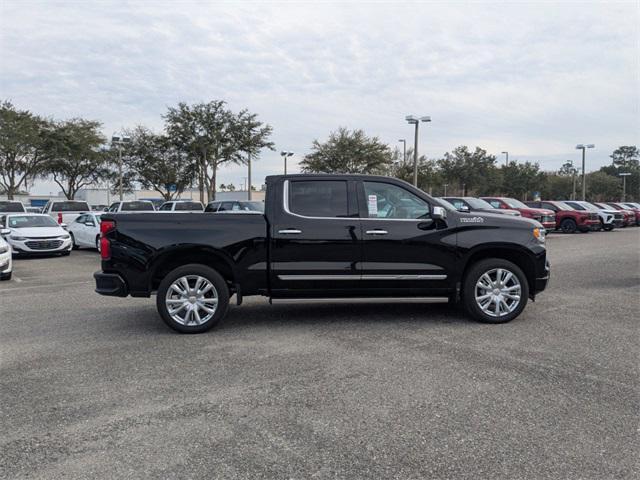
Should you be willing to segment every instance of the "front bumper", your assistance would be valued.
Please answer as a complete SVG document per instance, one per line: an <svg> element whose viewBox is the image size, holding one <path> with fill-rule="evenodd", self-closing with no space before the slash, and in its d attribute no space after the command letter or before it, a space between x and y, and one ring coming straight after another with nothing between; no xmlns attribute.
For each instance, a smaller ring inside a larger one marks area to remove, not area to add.
<svg viewBox="0 0 640 480"><path fill-rule="evenodd" d="M556 229L556 224L555 220L553 221L547 221L541 222L546 231L552 231Z"/></svg>
<svg viewBox="0 0 640 480"><path fill-rule="evenodd" d="M22 254L33 255L44 254L61 253L66 251L70 251L72 247L72 243L70 238L66 239L51 239L41 240L34 238L29 238L25 240L15 240L9 237L7 242L11 245L14 254Z"/></svg>
<svg viewBox="0 0 640 480"><path fill-rule="evenodd" d="M129 293L127 285L120 275L112 273L105 273L100 271L94 273L94 278L96 282L96 293L107 296L127 297Z"/></svg>
<svg viewBox="0 0 640 480"><path fill-rule="evenodd" d="M6 275L12 272L12 252L10 248L7 252L0 254L0 276Z"/></svg>

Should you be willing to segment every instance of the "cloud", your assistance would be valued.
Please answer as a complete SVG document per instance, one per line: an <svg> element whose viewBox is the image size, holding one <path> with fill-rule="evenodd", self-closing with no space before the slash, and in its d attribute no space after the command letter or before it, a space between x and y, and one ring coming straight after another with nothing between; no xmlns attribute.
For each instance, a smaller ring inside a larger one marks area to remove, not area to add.
<svg viewBox="0 0 640 480"><path fill-rule="evenodd" d="M593 168L608 162L608 155L617 145L637 143L640 129L638 44L640 39L638 2L574 4L536 3L325 3L83 2L4 2L0 8L0 97L12 99L18 106L60 118L80 116L104 121L105 134L140 123L161 129L161 114L179 101L227 100L233 109L249 108L273 126L277 148L296 151L298 160L307 152L313 139L322 138L339 126L362 129L394 145L398 138L412 138L412 129L402 121L406 113L430 114L434 121L421 131L420 151L436 157L460 144L479 145L494 153L509 150L512 158L538 160L544 168L557 168L566 158L578 158L575 143L592 142L599 147L590 153ZM282 170L277 152L266 152L254 168L258 177ZM221 181L239 183L244 171L238 166L222 170Z"/></svg>

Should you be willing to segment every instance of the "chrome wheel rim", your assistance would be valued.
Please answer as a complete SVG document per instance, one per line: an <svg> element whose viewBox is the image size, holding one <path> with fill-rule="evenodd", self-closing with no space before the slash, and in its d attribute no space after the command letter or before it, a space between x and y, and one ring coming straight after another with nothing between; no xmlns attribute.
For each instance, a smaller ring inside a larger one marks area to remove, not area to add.
<svg viewBox="0 0 640 480"><path fill-rule="evenodd" d="M201 325L209 321L215 314L218 304L218 294L216 289L212 283L204 277L196 275L186 275L177 279L170 285L165 298L165 303L169 316L176 322L181 325L188 326L194 326Z"/></svg>
<svg viewBox="0 0 640 480"><path fill-rule="evenodd" d="M522 289L520 282L515 274L507 269L501 268L496 268L488 271L481 275L476 284L475 291L475 299L478 306L485 314L497 318L513 312L520 305Z"/></svg>

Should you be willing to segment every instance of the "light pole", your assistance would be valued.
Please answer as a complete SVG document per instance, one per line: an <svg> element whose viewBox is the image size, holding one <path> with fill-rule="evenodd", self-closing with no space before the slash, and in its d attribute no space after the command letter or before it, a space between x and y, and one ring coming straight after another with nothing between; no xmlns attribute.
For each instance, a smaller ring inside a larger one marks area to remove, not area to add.
<svg viewBox="0 0 640 480"><path fill-rule="evenodd" d="M419 122L431 122L431 116L423 116L419 118L413 115L405 116L405 120L410 124L415 125L414 144L414 162L413 181L413 185L417 188L418 178L418 138Z"/></svg>
<svg viewBox="0 0 640 480"><path fill-rule="evenodd" d="M252 154L248 153L248 169L247 176L248 190L247 197L248 201L252 201L251 194L251 155Z"/></svg>
<svg viewBox="0 0 640 480"><path fill-rule="evenodd" d="M122 146L125 144L130 142L130 138L125 136L121 137L114 135L112 137L112 145L117 145L118 155L118 164L119 186L119 200L122 201L123 199L123 173L122 150Z"/></svg>
<svg viewBox="0 0 640 480"><path fill-rule="evenodd" d="M504 152L500 152L505 155L506 155L505 164L505 166L508 165L509 159L509 152L507 151L502 151Z"/></svg>
<svg viewBox="0 0 640 480"><path fill-rule="evenodd" d="M593 144L578 144L575 148L582 151L582 201L586 201L586 180L585 159L585 153L587 148L593 148L596 146Z"/></svg>
<svg viewBox="0 0 640 480"><path fill-rule="evenodd" d="M448 184L446 183L443 184L444 188L444 195L442 195L446 197L447 193L447 188Z"/></svg>
<svg viewBox="0 0 640 480"><path fill-rule="evenodd" d="M283 157L284 163L284 174L287 175L287 158L292 156L293 154L294 156L294 152L288 151L281 151L281 156Z"/></svg>
<svg viewBox="0 0 640 480"><path fill-rule="evenodd" d="M629 172L622 172L618 174L623 178L623 187L622 202L625 202L626 200L626 177L631 175L631 173Z"/></svg>
<svg viewBox="0 0 640 480"><path fill-rule="evenodd" d="M400 139L397 141L403 143L403 162L406 162L406 139Z"/></svg>

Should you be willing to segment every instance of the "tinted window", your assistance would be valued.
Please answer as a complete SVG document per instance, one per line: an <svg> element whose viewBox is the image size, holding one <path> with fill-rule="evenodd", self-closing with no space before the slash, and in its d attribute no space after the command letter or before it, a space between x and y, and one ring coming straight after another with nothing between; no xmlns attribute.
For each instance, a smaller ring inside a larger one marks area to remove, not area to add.
<svg viewBox="0 0 640 480"><path fill-rule="evenodd" d="M67 212L88 211L90 210L89 206L86 202L70 201L63 202L53 202L51 212Z"/></svg>
<svg viewBox="0 0 640 480"><path fill-rule="evenodd" d="M465 204L466 203L459 199L454 199L450 198L446 200L454 207L454 208L458 210L465 205Z"/></svg>
<svg viewBox="0 0 640 480"><path fill-rule="evenodd" d="M486 201L494 208L498 208L497 209L501 208L501 202L497 200L490 199Z"/></svg>
<svg viewBox="0 0 640 480"><path fill-rule="evenodd" d="M290 182L289 197L289 208L291 212L304 216L315 217L348 217L347 182L343 181L294 181Z"/></svg>
<svg viewBox="0 0 640 480"><path fill-rule="evenodd" d="M217 211L220 204L218 202L214 202L208 204L205 209L205 212L215 212Z"/></svg>
<svg viewBox="0 0 640 480"><path fill-rule="evenodd" d="M553 204L546 202L542 202L541 205L542 208L554 211L554 212L559 210L559 208Z"/></svg>
<svg viewBox="0 0 640 480"><path fill-rule="evenodd" d="M19 202L0 202L0 212L25 212L24 206Z"/></svg>
<svg viewBox="0 0 640 480"><path fill-rule="evenodd" d="M221 203L219 208L218 211L228 211L232 210L233 206L233 202L225 202Z"/></svg>
<svg viewBox="0 0 640 480"><path fill-rule="evenodd" d="M363 182L364 186L369 218L410 219L421 219L428 218L430 214L430 208L428 203L407 190L398 186L390 184L377 182Z"/></svg>
<svg viewBox="0 0 640 480"><path fill-rule="evenodd" d="M131 201L133 202L124 202L122 205L121 211L154 211L154 208L151 202L137 202Z"/></svg>
<svg viewBox="0 0 640 480"><path fill-rule="evenodd" d="M171 211L172 205L171 203L166 203L162 205L159 210L162 211Z"/></svg>
<svg viewBox="0 0 640 480"><path fill-rule="evenodd" d="M576 210L582 211L586 210L585 207L577 203L568 201L567 200L566 204L570 206Z"/></svg>
<svg viewBox="0 0 640 480"><path fill-rule="evenodd" d="M77 223L85 223L88 217L87 215L81 215L77 217L75 221Z"/></svg>
<svg viewBox="0 0 640 480"><path fill-rule="evenodd" d="M528 208L525 204L518 200L511 198L507 198L503 200L509 207L517 209L520 208Z"/></svg>
<svg viewBox="0 0 640 480"><path fill-rule="evenodd" d="M196 202L177 202L175 208L176 211L199 210L203 210L203 208L201 204Z"/></svg>

